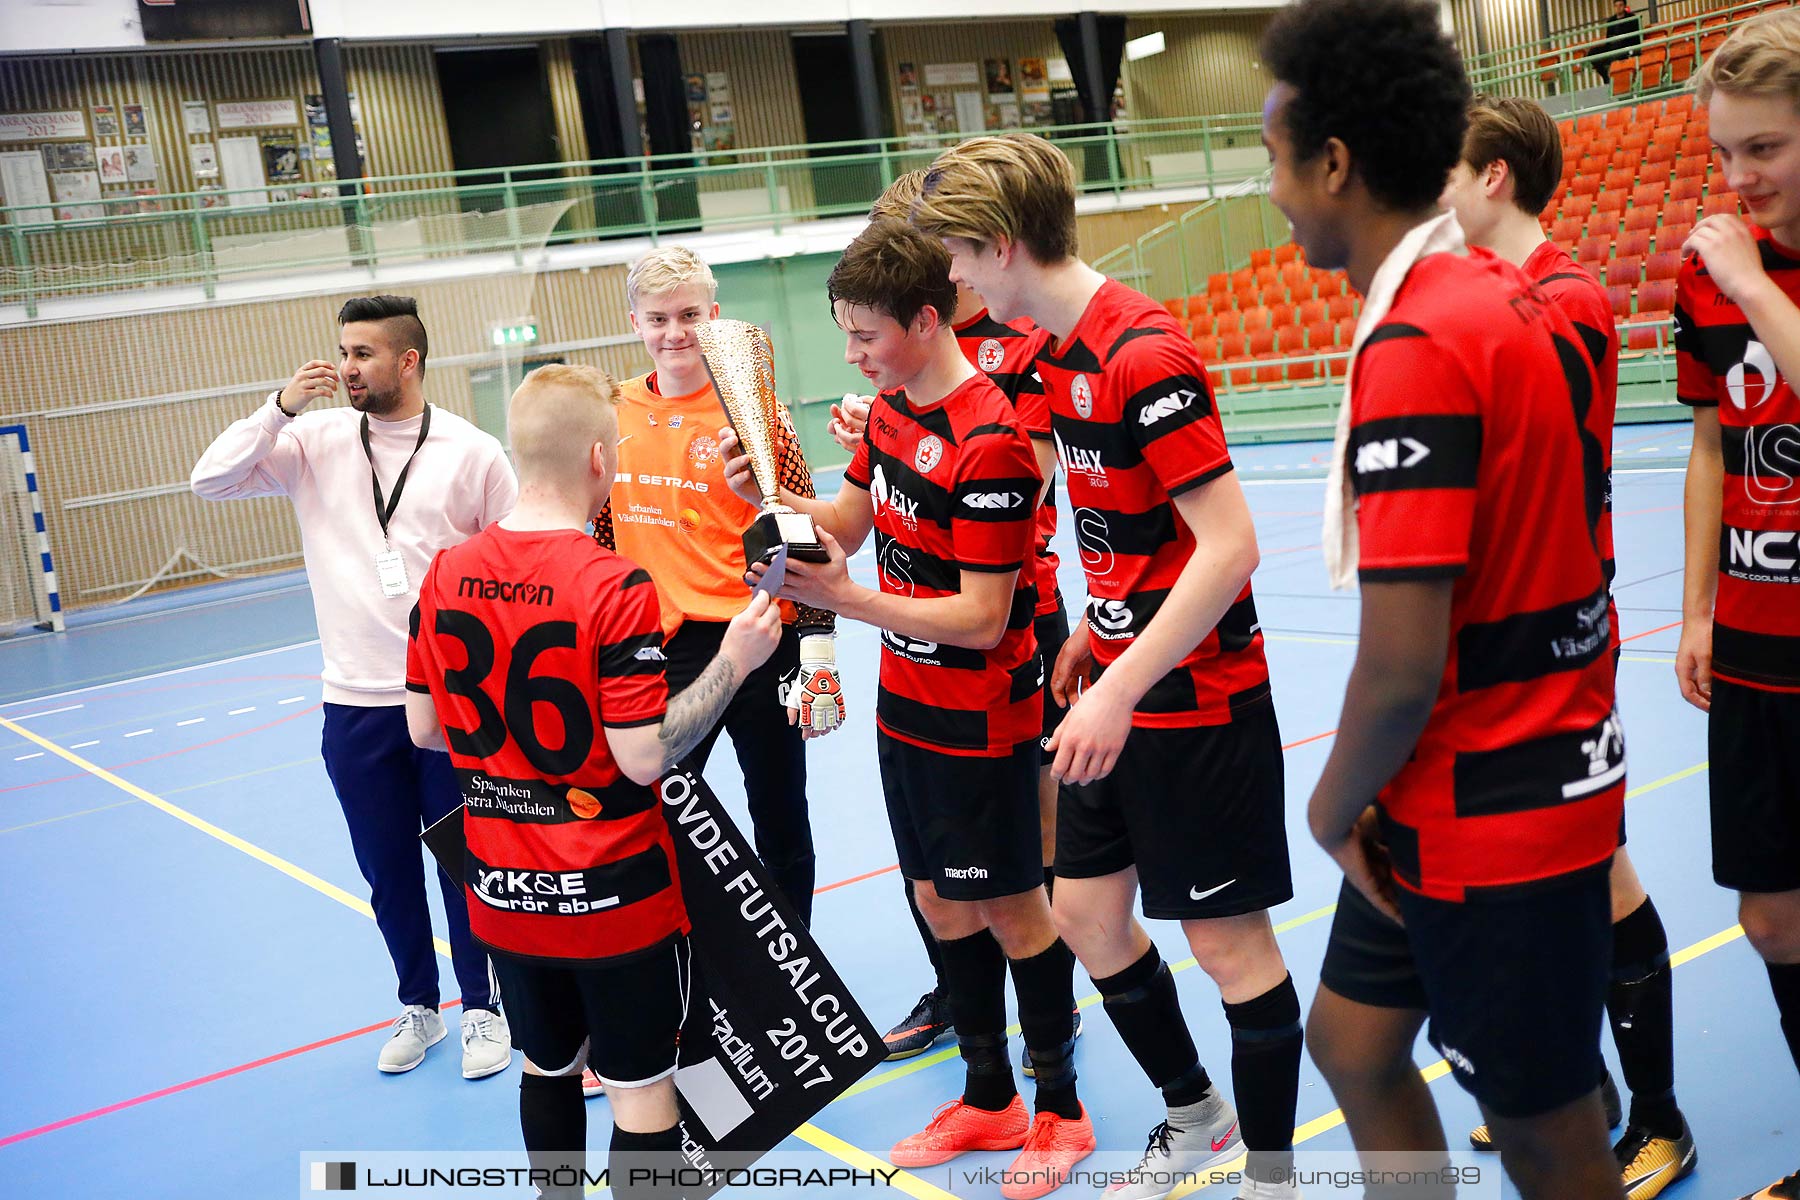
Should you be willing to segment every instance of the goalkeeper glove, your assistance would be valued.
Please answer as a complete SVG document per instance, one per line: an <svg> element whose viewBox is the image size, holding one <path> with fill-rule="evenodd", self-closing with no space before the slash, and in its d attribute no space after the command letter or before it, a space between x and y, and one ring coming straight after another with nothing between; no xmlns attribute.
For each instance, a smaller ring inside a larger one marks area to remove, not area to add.
<svg viewBox="0 0 1800 1200"><path fill-rule="evenodd" d="M828 634L812 634L801 637L798 672L783 701L791 714L797 713L797 723L804 731L816 736L828 733L845 720L845 706L836 661L834 636Z"/></svg>

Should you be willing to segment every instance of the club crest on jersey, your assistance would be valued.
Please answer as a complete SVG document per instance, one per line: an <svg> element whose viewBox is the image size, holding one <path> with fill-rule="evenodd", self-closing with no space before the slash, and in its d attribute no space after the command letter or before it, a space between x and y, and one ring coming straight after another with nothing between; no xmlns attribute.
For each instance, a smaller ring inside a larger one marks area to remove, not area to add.
<svg viewBox="0 0 1800 1200"><path fill-rule="evenodd" d="M994 338L986 338L979 345L976 358L977 366L983 371L991 374L1002 365L1004 358L1003 348L999 340Z"/></svg>
<svg viewBox="0 0 1800 1200"><path fill-rule="evenodd" d="M944 450L942 441L935 435L928 435L917 443L915 454L915 469L922 474L929 474L942 459Z"/></svg>
<svg viewBox="0 0 1800 1200"><path fill-rule="evenodd" d="M1087 419L1091 417L1093 410L1093 396L1091 384L1085 374L1075 374L1071 386L1071 397L1074 409L1080 418Z"/></svg>
<svg viewBox="0 0 1800 1200"><path fill-rule="evenodd" d="M719 460L719 447L717 442L712 436L703 434L694 439L688 446L687 455L690 463L696 471L704 471L715 465Z"/></svg>

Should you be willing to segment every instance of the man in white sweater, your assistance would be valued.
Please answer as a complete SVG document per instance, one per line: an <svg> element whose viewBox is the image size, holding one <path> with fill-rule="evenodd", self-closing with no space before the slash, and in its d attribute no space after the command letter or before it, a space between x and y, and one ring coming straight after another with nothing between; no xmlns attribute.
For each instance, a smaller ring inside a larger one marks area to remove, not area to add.
<svg viewBox="0 0 1800 1200"><path fill-rule="evenodd" d="M454 414L427 404L422 390L428 338L412 297L380 296L350 299L340 311L339 363L310 360L254 414L230 425L207 450L190 475L194 494L213 501L285 494L296 508L323 654L323 759L347 821L355 857L369 887L374 915L396 969L403 1011L379 1057L380 1071L410 1071L445 1034L419 832L463 801L447 753L415 749L406 726L404 681L408 624L427 567L440 550L459 543L509 513L517 497L517 483L500 442ZM462 885L438 871L454 965L462 993L463 1076L472 1080L503 1071L511 1061L510 1039L484 950L471 938ZM341 382L351 405L299 418L311 403L334 396Z"/></svg>

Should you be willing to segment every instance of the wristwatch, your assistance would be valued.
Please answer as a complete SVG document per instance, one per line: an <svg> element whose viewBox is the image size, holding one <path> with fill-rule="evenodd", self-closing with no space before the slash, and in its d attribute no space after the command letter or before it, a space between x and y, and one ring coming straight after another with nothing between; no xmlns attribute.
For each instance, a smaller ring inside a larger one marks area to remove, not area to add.
<svg viewBox="0 0 1800 1200"><path fill-rule="evenodd" d="M278 389L270 394L270 401L278 411L284 416L290 419L295 419L299 414L287 411L281 401L281 392Z"/></svg>

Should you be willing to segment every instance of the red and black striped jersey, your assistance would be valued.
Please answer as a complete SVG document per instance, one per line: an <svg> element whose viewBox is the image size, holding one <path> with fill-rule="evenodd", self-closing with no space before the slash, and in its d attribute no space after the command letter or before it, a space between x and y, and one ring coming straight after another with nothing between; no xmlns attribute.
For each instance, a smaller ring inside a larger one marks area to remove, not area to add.
<svg viewBox="0 0 1800 1200"><path fill-rule="evenodd" d="M1800 397L1740 308L1716 284L1697 255L1687 257L1679 272L1675 313L1679 400L1688 405L1718 407L1723 459L1723 489L1718 579L1713 631L1713 672L1722 679L1766 690L1800 692ZM1766 230L1752 226L1765 271L1789 299L1800 305L1800 250L1777 244Z"/></svg>
<svg viewBox="0 0 1800 1200"><path fill-rule="evenodd" d="M1572 320L1598 376L1598 390L1584 421L1583 452L1586 459L1598 454L1602 466L1597 476L1601 484L1600 523L1595 537L1602 557L1603 575L1609 587L1609 621L1613 649L1620 645L1617 610L1610 596L1610 588L1616 572L1612 514L1613 513L1612 460L1616 418L1620 341L1605 287L1557 243L1545 241L1522 264L1522 270Z"/></svg>
<svg viewBox="0 0 1800 1200"><path fill-rule="evenodd" d="M1098 674L1117 659L1152 621L1194 551L1195 538L1171 499L1233 470L1206 373L1187 335L1160 304L1110 279L1098 290L1064 344L1045 348L1037 362L1051 401L1057 454L1065 475L1089 596L1086 616ZM1133 726L1163 728L1226 724L1237 709L1271 695L1263 639L1248 582L1219 622L1170 672L1147 691L1133 715Z"/></svg>
<svg viewBox="0 0 1800 1200"><path fill-rule="evenodd" d="M1049 333L1024 318L1007 324L995 320L985 308L953 329L964 358L994 381L1015 407L1026 433L1035 441L1047 442L1053 437L1048 399L1035 365L1037 355L1049 341ZM1038 592L1038 616L1057 611L1059 558L1050 548L1059 522L1053 481L1036 513L1037 545L1033 576Z"/></svg>
<svg viewBox="0 0 1800 1200"><path fill-rule="evenodd" d="M466 890L471 931L486 945L512 954L554 960L586 960L635 954L688 929L670 834L655 789L624 777L611 754L604 730L660 722L667 703L660 611L655 588L646 572L576 530L514 531L494 524L466 542L438 554L423 580L409 638L407 688L431 694L464 793L467 848Z"/></svg>
<svg viewBox="0 0 1800 1200"><path fill-rule="evenodd" d="M1010 402L985 375L973 375L935 405L915 409L901 389L874 399L865 436L844 478L871 493L878 572L882 592L925 599L960 594L961 572L1017 572L1005 635L996 647L985 651L922 640L884 631L876 720L883 731L901 740L949 754L986 757L1004 756L1040 731L1042 674L1032 628L1037 596L1027 565L1033 547L1033 502L1041 482L1030 443Z"/></svg>
<svg viewBox="0 0 1800 1200"><path fill-rule="evenodd" d="M1361 578L1365 585L1453 578L1446 665L1434 707L1410 759L1381 792L1378 805L1396 876L1407 888L1454 902L1604 864L1616 848L1625 776L1623 735L1614 707L1607 592L1595 536L1598 461L1587 452L1583 416L1598 394L1597 376L1572 322L1517 269L1483 249L1467 255L1437 254L1420 259L1403 282L1387 316L1368 334L1351 370L1350 468L1358 503Z"/></svg>

